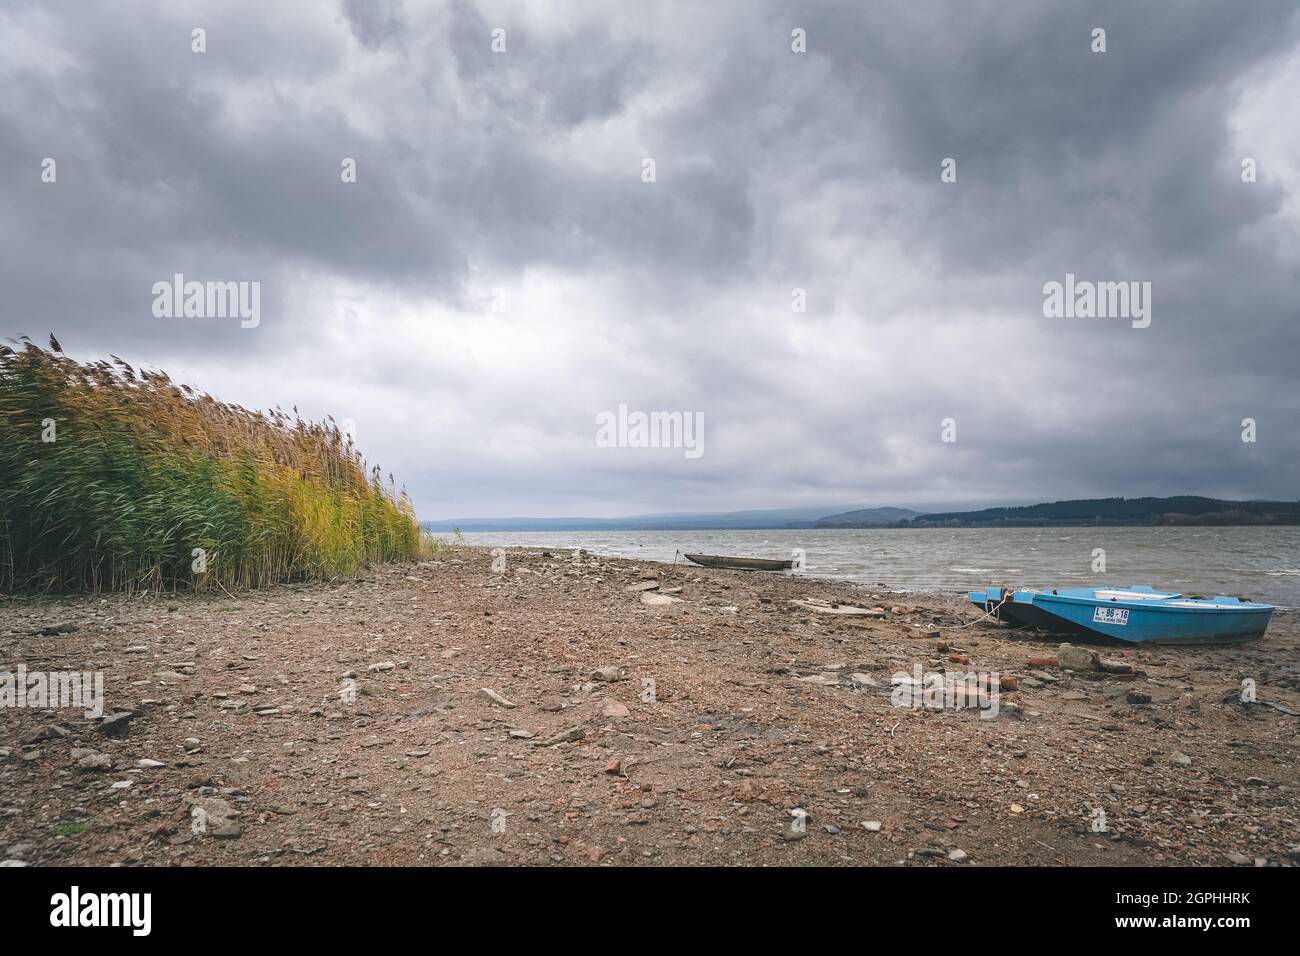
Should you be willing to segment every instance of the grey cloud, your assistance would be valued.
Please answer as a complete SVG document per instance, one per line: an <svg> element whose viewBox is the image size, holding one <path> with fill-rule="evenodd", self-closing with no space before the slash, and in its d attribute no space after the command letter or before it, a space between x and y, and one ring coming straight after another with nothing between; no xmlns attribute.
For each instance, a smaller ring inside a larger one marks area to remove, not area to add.
<svg viewBox="0 0 1300 956"><path fill-rule="evenodd" d="M372 50L377 50L399 35L403 27L401 4L395 0L343 0L342 9L354 35L361 44Z"/></svg>
<svg viewBox="0 0 1300 956"><path fill-rule="evenodd" d="M1201 492L1294 498L1300 457L1293 358L1300 353L1298 225L1286 210L1300 184L1277 175L1285 157L1261 155L1262 181L1243 185L1233 119L1261 82L1300 54L1300 22L1291 3L1063 6L1054 3L720 4L507 6L347 0L332 14L306 3L272 10L217 6L193 17L141 8L122 14L17 3L0 18L0 167L0 275L8 333L56 331L69 349L193 372L195 383L233 401L291 404L358 420L362 446L409 485L423 514L755 507L835 500L909 504L1101 494ZM263 281L265 323L251 335L231 325L161 322L149 315L150 285L174 274ZM593 415L618 403L705 411L707 454L699 461L594 448ZM1041 286L1072 271L1081 278L1151 280L1156 291L1153 327L1043 318ZM486 311L492 288L507 288L513 311L499 318ZM208 29L209 53L189 52L190 18ZM1243 415L1260 419L1259 445L1236 440ZM958 418L958 446L938 445L939 419ZM57 156L59 184L40 183L38 163ZM939 183L939 161L958 158L958 184ZM1088 52L1091 27L1108 29L1108 53ZM790 312L791 287L807 288L809 312ZM808 30L808 54L789 51L792 27ZM340 183L342 157L358 160L358 183ZM491 53L491 29L507 29L509 53ZM644 156L658 161L658 183L640 182Z"/></svg>

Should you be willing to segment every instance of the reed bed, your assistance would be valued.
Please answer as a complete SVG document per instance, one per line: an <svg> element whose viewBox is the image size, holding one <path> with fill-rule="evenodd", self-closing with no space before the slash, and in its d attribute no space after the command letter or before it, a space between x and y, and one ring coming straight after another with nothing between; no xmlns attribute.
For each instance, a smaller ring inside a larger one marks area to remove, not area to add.
<svg viewBox="0 0 1300 956"><path fill-rule="evenodd" d="M23 338L16 349L0 345L0 590L78 591L249 588L276 582L356 575L372 562L416 559L426 550L409 497L384 482L332 420L314 424L276 409L264 414L217 401L156 371L136 370L119 358L82 364L65 355L52 335L48 351Z"/></svg>

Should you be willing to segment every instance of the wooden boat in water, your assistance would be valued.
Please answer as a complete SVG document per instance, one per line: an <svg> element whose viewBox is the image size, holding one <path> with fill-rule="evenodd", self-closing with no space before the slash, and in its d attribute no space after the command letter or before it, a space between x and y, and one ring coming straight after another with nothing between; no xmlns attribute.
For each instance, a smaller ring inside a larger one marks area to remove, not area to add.
<svg viewBox="0 0 1300 956"><path fill-rule="evenodd" d="M780 571L792 569L793 560L781 560L695 554L685 553L685 557L692 562L705 567L761 571Z"/></svg>
<svg viewBox="0 0 1300 956"><path fill-rule="evenodd" d="M1083 588L1011 591L997 587L968 593L969 601L1004 621L1054 632L1094 637L1108 637L1131 643L1182 644L1238 643L1262 637L1275 607L1221 594L1212 598L1188 597L1179 593L1158 591L1145 584L1126 588Z"/></svg>

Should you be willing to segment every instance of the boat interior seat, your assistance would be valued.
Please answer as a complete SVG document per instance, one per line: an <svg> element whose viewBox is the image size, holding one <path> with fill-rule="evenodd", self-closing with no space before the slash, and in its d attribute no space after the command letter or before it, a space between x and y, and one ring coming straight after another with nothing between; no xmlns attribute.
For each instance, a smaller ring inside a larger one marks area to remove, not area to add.
<svg viewBox="0 0 1300 956"><path fill-rule="evenodd" d="M1165 593L1161 592L1115 589L1103 589L1094 591L1097 599L1134 601L1139 600L1163 600L1181 597L1181 593L1175 592Z"/></svg>

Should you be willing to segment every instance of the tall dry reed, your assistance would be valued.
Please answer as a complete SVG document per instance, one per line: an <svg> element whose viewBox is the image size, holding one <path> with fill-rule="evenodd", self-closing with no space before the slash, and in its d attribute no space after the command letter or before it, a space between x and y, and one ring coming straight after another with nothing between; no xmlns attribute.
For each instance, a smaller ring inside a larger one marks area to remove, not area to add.
<svg viewBox="0 0 1300 956"><path fill-rule="evenodd" d="M356 574L371 562L414 559L421 551L420 533L409 498L383 482L333 421L310 423L276 410L265 414L230 405L174 383L163 372L137 371L120 358L83 364L65 356L53 336L48 351L23 338L18 349L0 346L0 590L117 590L251 587L279 581Z"/></svg>

